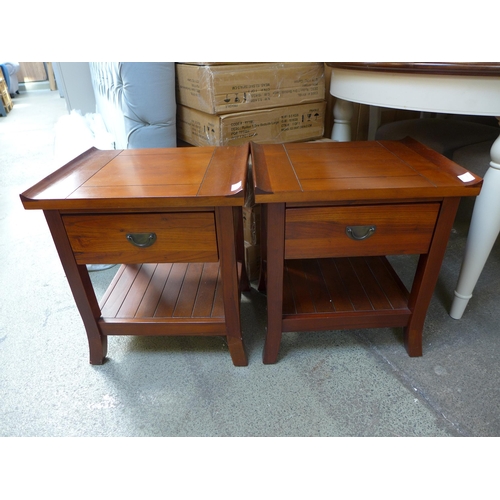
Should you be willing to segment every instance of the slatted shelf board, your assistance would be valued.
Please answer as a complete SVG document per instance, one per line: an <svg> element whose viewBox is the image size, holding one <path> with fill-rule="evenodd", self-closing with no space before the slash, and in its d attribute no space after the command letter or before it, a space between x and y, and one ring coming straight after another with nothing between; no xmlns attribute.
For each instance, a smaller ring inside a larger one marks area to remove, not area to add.
<svg viewBox="0 0 500 500"><path fill-rule="evenodd" d="M100 302L101 316L99 323L103 334L108 335L120 334L141 335L203 335L226 334L225 320L219 262L212 263L185 263L133 264L121 266ZM241 263L237 269L241 274Z"/></svg>
<svg viewBox="0 0 500 500"><path fill-rule="evenodd" d="M284 260L283 331L297 331L312 330L311 321L316 321L316 329L362 328L368 325L372 327L405 326L411 314L408 305L409 293L385 257L357 257L352 258ZM358 318L357 322L353 324L353 318Z"/></svg>

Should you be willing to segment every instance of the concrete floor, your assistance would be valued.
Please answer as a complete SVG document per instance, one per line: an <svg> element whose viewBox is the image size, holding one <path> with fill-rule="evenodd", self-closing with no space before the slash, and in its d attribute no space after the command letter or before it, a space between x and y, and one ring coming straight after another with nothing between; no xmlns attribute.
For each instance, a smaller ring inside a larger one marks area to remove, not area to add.
<svg viewBox="0 0 500 500"><path fill-rule="evenodd" d="M249 357L249 367L235 369L222 338L110 338L107 362L101 366L89 365L86 335L42 213L23 210L19 194L55 169L55 123L67 113L65 101L55 92L38 90L25 92L15 98L13 112L0 120L0 233L1 275L0 328L0 437L14 437L243 436L393 437L500 436L499 314L496 298L499 289L500 246L496 244L462 320L453 320L448 314L464 248L471 203L464 203L451 238L424 329L424 355L420 358L409 358L402 344L402 332L397 329L365 330L284 334L279 363L265 366L261 360L265 331L265 298L255 290L242 296L242 326ZM460 161L482 176L487 167L489 145L482 144L463 151ZM102 294L116 269L91 273L98 295ZM393 259L405 280L411 280L414 257Z"/></svg>

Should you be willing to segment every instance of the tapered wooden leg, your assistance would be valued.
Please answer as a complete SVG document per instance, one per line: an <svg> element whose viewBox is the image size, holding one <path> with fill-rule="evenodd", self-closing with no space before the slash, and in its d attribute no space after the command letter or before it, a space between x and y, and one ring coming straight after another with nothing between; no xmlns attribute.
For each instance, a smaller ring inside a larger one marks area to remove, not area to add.
<svg viewBox="0 0 500 500"><path fill-rule="evenodd" d="M267 313L268 317L267 328L263 357L264 364L271 364L277 361L282 334L283 287L284 257L284 238L285 204L267 204L266 226L268 231L266 244L267 246L267 277L266 281L267 295Z"/></svg>
<svg viewBox="0 0 500 500"><path fill-rule="evenodd" d="M245 291L251 291L250 281L246 272L245 259L244 240L243 217L242 207L234 207L233 212L235 220L236 232L236 255L237 261L242 264L241 276L240 285L240 290Z"/></svg>
<svg viewBox="0 0 500 500"><path fill-rule="evenodd" d="M232 361L234 366L241 367L248 366L248 359L246 351L241 336L240 338L232 337L228 335L226 340L227 342Z"/></svg>
<svg viewBox="0 0 500 500"><path fill-rule="evenodd" d="M224 304L224 309L228 346L234 366L247 366L248 362L241 333L240 310L240 290L238 280L238 276L236 252L235 231L227 228L233 228L234 219L232 207L216 207L215 211L217 231L217 238L219 249L219 255L221 270Z"/></svg>
<svg viewBox="0 0 500 500"><path fill-rule="evenodd" d="M85 265L78 265L75 260L60 214L56 211L45 211L44 213L69 284L82 319L87 333L90 355L90 363L98 365L103 363L107 352L107 337L101 334L98 323L101 313L87 269Z"/></svg>
<svg viewBox="0 0 500 500"><path fill-rule="evenodd" d="M452 227L459 204L461 198L448 198L443 201L438 220L428 254L422 255L419 260L408 304L412 314L404 332L404 340L407 351L411 357L422 356L423 349L422 344L422 333L428 307L434 291Z"/></svg>
<svg viewBox="0 0 500 500"><path fill-rule="evenodd" d="M268 237L267 232L267 204L262 204L261 207L260 230L261 246L261 255L260 270L258 286L258 290L264 294L266 290L267 270L267 241Z"/></svg>

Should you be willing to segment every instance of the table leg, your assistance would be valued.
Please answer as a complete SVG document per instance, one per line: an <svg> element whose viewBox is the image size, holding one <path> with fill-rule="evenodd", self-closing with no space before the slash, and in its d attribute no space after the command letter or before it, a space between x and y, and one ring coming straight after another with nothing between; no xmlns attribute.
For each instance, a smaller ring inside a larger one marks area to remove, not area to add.
<svg viewBox="0 0 500 500"><path fill-rule="evenodd" d="M333 111L334 121L332 132L331 139L338 142L346 142L351 140L351 122L353 114L353 102L337 99L336 100Z"/></svg>
<svg viewBox="0 0 500 500"><path fill-rule="evenodd" d="M491 149L491 158L490 167L484 176L482 190L476 199L470 225L469 232L466 244L465 253L450 313L451 318L460 319L463 314L488 257L500 231L500 136L494 143Z"/></svg>
<svg viewBox="0 0 500 500"><path fill-rule="evenodd" d="M242 267L241 273L240 290L249 292L251 289L250 283L246 269L245 262L244 235L242 207L235 207L233 211L235 219L236 231L236 255L237 261L241 263Z"/></svg>
<svg viewBox="0 0 500 500"><path fill-rule="evenodd" d="M284 240L285 208L285 204L269 204L266 208L267 215L266 226L267 230L272 237L267 237L267 274L266 278L267 304L267 316L268 316L266 337L263 355L263 362L266 364L276 363L278 355L282 334L283 288L284 256Z"/></svg>
<svg viewBox="0 0 500 500"><path fill-rule="evenodd" d="M224 310L226 326L226 337L229 350L234 366L247 366L248 363L241 333L240 306L240 287L238 281L238 276L235 235L236 230L227 230L227 228L234 228L233 207L216 207L215 212L216 217L217 235L223 290Z"/></svg>
<svg viewBox="0 0 500 500"><path fill-rule="evenodd" d="M438 278L443 258L446 250L449 237L461 198L446 198L442 204L434 234L428 253L420 256L409 299L408 305L412 313L408 324L404 329L404 341L408 354L412 357L422 355L422 332L428 308L433 295Z"/></svg>
<svg viewBox="0 0 500 500"><path fill-rule="evenodd" d="M262 204L261 207L260 232L261 242L261 257L259 277L258 286L258 290L263 293L267 292L266 291L267 271L267 204Z"/></svg>
<svg viewBox="0 0 500 500"><path fill-rule="evenodd" d="M86 266L77 264L72 250L59 212L55 211L45 211L44 213L69 284L82 319L87 333L90 355L90 363L98 365L103 364L107 351L107 337L101 333L98 323L101 313L89 275Z"/></svg>

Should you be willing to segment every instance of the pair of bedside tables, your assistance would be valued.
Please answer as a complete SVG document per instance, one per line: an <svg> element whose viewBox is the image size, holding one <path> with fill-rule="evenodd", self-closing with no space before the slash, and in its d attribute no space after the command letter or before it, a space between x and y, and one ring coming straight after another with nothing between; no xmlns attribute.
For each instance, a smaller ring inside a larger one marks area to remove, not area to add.
<svg viewBox="0 0 500 500"><path fill-rule="evenodd" d="M266 293L268 324L263 359L266 364L277 362L282 332L377 327L404 327L406 348L410 356L422 355L422 329L461 196L476 196L480 190L482 179L409 138L403 141L334 143L254 144L232 147L214 147L105 151L90 149L20 195L25 208L43 210L87 333L91 364L102 364L107 354L107 335L225 335L234 366L248 365L240 324L240 292L251 289L244 266L242 206L255 203L263 206L260 290ZM122 264L101 301L97 302L86 264ZM395 254L420 254L412 289L408 292L385 256ZM249 155L251 159L252 186L247 182Z"/></svg>

